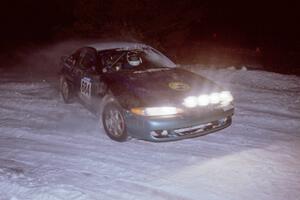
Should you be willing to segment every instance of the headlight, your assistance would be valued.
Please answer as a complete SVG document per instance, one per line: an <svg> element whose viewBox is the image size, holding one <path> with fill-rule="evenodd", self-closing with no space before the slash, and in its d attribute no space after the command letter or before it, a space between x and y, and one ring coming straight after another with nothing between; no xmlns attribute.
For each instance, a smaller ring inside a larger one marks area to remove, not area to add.
<svg viewBox="0 0 300 200"><path fill-rule="evenodd" d="M184 112L180 109L175 107L149 107L145 108L133 108L132 107L131 112L138 115L149 116L162 116L173 115L178 114Z"/></svg>

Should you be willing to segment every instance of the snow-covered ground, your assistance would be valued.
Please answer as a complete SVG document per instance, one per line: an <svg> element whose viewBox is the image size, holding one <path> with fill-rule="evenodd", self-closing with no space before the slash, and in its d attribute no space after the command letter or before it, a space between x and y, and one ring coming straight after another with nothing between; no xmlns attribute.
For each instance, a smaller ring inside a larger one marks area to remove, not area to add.
<svg viewBox="0 0 300 200"><path fill-rule="evenodd" d="M55 78L41 76L33 78L16 73L2 71L0 77L0 200L62 200L144 199L229 200L251 200L255 199L282 200L293 200L300 199L300 77L283 75L268 72L225 69L214 70L193 68L196 72L208 77L231 90L235 97L236 112L231 126L221 131L197 138L165 143L153 143L136 140L120 143L110 140L99 126L96 118L78 103L65 105L58 95Z"/></svg>

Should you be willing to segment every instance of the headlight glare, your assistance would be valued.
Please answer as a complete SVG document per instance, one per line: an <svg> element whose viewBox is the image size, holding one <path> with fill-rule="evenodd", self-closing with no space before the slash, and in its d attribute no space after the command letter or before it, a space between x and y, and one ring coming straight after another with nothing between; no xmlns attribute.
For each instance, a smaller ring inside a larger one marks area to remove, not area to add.
<svg viewBox="0 0 300 200"><path fill-rule="evenodd" d="M233 100L233 97L229 91L223 91L221 92L215 92L208 94L203 94L197 97L194 96L190 96L184 99L183 105L186 107L190 108L194 108L197 106L207 106L211 104L217 104L226 105L230 104Z"/></svg>
<svg viewBox="0 0 300 200"><path fill-rule="evenodd" d="M231 93L228 91L222 91L220 94L220 98L222 102L228 103L232 101L233 101L233 97Z"/></svg>
<svg viewBox="0 0 300 200"><path fill-rule="evenodd" d="M192 96L185 98L183 104L185 106L189 108L192 108L197 106L198 102L197 97L193 96Z"/></svg>
<svg viewBox="0 0 300 200"><path fill-rule="evenodd" d="M200 95L198 98L198 104L201 106L207 106L209 104L210 100L208 95Z"/></svg>
<svg viewBox="0 0 300 200"><path fill-rule="evenodd" d="M219 93L213 93L209 95L209 100L211 104L216 104L220 103L220 97Z"/></svg>

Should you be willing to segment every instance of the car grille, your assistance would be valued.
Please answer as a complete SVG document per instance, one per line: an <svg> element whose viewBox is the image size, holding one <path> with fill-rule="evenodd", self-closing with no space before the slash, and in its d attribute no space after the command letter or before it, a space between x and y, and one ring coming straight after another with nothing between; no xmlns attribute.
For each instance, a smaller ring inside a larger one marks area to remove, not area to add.
<svg viewBox="0 0 300 200"><path fill-rule="evenodd" d="M170 140L182 137L186 137L186 138L195 136L199 136L203 135L219 130L228 126L231 124L231 117L227 117L222 119L202 124L194 126L182 128L171 130L159 130L151 131L150 133L152 137L153 138L157 141L163 141Z"/></svg>
<svg viewBox="0 0 300 200"><path fill-rule="evenodd" d="M214 131L212 130L220 128L223 126L227 124L229 119L227 118L223 118L223 119L207 123L195 126L184 128L177 129L173 130L173 132L175 135L181 137L179 136L194 135L201 135L201 133L205 134L209 131Z"/></svg>

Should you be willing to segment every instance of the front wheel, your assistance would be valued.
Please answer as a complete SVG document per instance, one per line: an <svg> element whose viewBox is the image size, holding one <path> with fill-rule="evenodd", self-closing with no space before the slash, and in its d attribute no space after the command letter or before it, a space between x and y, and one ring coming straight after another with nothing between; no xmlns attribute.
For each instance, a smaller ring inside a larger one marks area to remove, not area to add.
<svg viewBox="0 0 300 200"><path fill-rule="evenodd" d="M128 134L127 134L125 122L123 112L121 108L115 103L108 103L105 107L103 111L102 118L103 125L107 135L112 139L116 141L121 142L126 141L128 138Z"/></svg>

